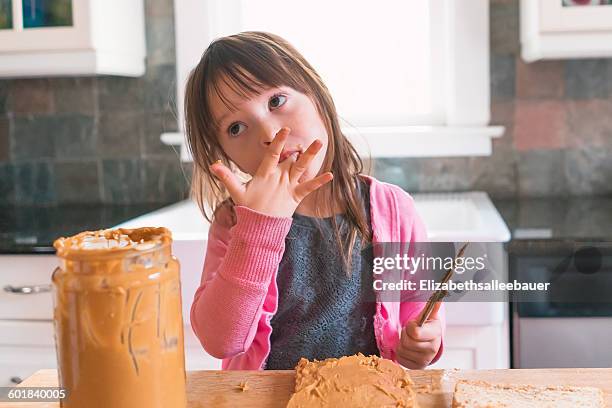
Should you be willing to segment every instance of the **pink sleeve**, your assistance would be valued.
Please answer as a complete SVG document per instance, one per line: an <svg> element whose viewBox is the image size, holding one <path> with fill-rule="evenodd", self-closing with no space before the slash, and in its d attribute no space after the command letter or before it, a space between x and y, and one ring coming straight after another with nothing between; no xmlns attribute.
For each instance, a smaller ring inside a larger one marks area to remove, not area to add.
<svg viewBox="0 0 612 408"><path fill-rule="evenodd" d="M410 216L406 220L409 224L411 228L409 232L411 248L416 242L428 242L428 238L426 228L424 223L416 210L411 196L403 209L402 207L402 214ZM400 320L403 328L409 321L417 319L422 310L425 306L427 302L402 302L400 309ZM443 340L445 336L446 327L445 310L445 305L443 302L438 312L438 318L440 321L442 329L442 337L439 350L433 360L429 363L430 365L439 360L443 352Z"/></svg>
<svg viewBox="0 0 612 408"><path fill-rule="evenodd" d="M190 319L192 328L207 352L217 358L228 358L245 351L250 345L254 338L271 278L277 270L285 248L285 239L292 222L292 218L278 218L265 215L241 206L235 206L236 224L230 229L219 222L213 222L210 229L206 255L200 287L196 291L191 309Z"/></svg>

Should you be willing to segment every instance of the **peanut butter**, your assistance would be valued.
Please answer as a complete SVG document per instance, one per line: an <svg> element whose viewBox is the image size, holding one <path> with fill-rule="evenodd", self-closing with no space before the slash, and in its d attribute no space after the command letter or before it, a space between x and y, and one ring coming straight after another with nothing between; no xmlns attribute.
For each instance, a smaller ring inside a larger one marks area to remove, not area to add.
<svg viewBox="0 0 612 408"><path fill-rule="evenodd" d="M60 385L68 391L68 396L61 405L67 408L186 407L183 329L178 261L171 254L171 232L164 228L141 228L84 232L69 238L60 238L54 243L61 266L53 273L54 295L54 318Z"/></svg>
<svg viewBox="0 0 612 408"><path fill-rule="evenodd" d="M303 358L299 362L296 368L296 385L295 392L286 407L290 408L307 407L309 408L320 407L402 407L410 408L417 407L416 394L413 388L414 384L405 370L394 362L374 356L367 357L362 354L339 358L332 358L321 361L311 362Z"/></svg>

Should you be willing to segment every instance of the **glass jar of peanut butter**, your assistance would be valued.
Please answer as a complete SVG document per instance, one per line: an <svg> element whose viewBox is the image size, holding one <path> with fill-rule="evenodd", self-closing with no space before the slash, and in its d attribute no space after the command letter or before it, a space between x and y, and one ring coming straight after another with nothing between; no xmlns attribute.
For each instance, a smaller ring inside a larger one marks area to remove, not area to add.
<svg viewBox="0 0 612 408"><path fill-rule="evenodd" d="M85 407L92 408L179 407L184 408L186 404L183 329L178 261L171 254L171 232L165 228L140 228L84 232L68 238L59 238L54 243L60 263L52 277L54 292L54 319L60 386L66 389L68 395L61 405L67 408Z"/></svg>

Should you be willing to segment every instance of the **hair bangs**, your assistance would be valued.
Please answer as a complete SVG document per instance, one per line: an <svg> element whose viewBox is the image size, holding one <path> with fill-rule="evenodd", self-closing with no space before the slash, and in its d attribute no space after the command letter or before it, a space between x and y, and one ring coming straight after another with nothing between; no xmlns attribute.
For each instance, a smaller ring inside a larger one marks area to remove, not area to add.
<svg viewBox="0 0 612 408"><path fill-rule="evenodd" d="M205 92L210 99L215 94L230 111L234 112L238 109L221 89L221 84L226 85L229 90L243 98L249 98L258 95L267 88L283 86L288 86L301 92L306 92L307 87L304 80L295 74L295 69L289 66L290 62L268 47L256 46L252 44L234 44L230 41L222 42L217 41L211 45L208 56L209 60L205 77L209 78ZM217 122L214 127L218 127ZM212 115L208 116L212 119Z"/></svg>

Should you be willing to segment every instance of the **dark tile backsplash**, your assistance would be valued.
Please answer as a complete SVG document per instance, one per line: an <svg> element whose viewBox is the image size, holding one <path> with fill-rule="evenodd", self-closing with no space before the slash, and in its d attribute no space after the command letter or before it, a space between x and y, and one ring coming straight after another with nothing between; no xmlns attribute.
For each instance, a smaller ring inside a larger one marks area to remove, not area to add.
<svg viewBox="0 0 612 408"><path fill-rule="evenodd" d="M110 202L124 204L140 200L144 201L142 169L140 160L136 158L128 159L104 159L102 162L102 174L104 190L103 195Z"/></svg>
<svg viewBox="0 0 612 408"><path fill-rule="evenodd" d="M174 148L162 144L159 139L162 132L177 131L175 79L174 21L172 0L145 0L145 16L147 49L146 72L144 76L137 78L105 76L89 77L36 78L0 80L0 204L32 204L49 205L65 203L123 203L166 202L186 198L188 193L188 180Z"/></svg>
<svg viewBox="0 0 612 408"><path fill-rule="evenodd" d="M24 161L14 163L14 173L13 178L15 185L15 201L20 204L35 205L53 203L57 202L53 164L51 161ZM80 187L75 185L74 188L77 189Z"/></svg>
<svg viewBox="0 0 612 408"><path fill-rule="evenodd" d="M96 78L88 77L82 77L78 78L53 78L49 80L53 97L55 113L75 113L93 116L97 113L97 83Z"/></svg>
<svg viewBox="0 0 612 408"><path fill-rule="evenodd" d="M599 147L590 145L577 148L566 151L565 162L565 174L566 183L569 193L573 195L590 194L600 194L605 193L612 196L612 145L603 146Z"/></svg>
<svg viewBox="0 0 612 408"><path fill-rule="evenodd" d="M608 98L612 90L612 60L608 59L592 59L590 60L568 60L565 64L565 68L566 96L571 99L579 99Z"/></svg>
<svg viewBox="0 0 612 408"><path fill-rule="evenodd" d="M9 139L9 122L8 118L4 117L0 117L0 163L7 162L9 159L10 148Z"/></svg>
<svg viewBox="0 0 612 408"><path fill-rule="evenodd" d="M80 160L72 162L64 161L55 162L53 169L55 181L55 191L58 202L67 203L98 203L100 195L100 181L98 175L99 162L95 159L90 160Z"/></svg>
<svg viewBox="0 0 612 408"><path fill-rule="evenodd" d="M48 78L0 80L0 204L114 203L158 202L182 199L187 196L189 164L182 168L174 148L161 144L160 133L176 130L174 26L172 0L145 0L147 51L147 73L141 78L108 77ZM411 192L463 190L483 190L498 198L522 196L612 195L612 59L598 59L543 61L527 64L520 59L518 0L492 0L490 4L491 54L491 102L492 124L506 126L506 135L493 141L493 154L488 157L380 159L373 163L373 175L399 185Z"/></svg>
<svg viewBox="0 0 612 408"><path fill-rule="evenodd" d="M144 131L144 112L141 110L125 110L117 112L103 112L99 117L97 129L97 150L100 155L104 157L123 158L138 158L141 154L141 141Z"/></svg>
<svg viewBox="0 0 612 408"><path fill-rule="evenodd" d="M5 203L10 203L15 202L15 183L14 179L15 167L7 162L0 162L0 200Z"/></svg>
<svg viewBox="0 0 612 408"><path fill-rule="evenodd" d="M497 55L493 54L490 59L490 71L491 93L495 100L504 100L513 99L515 96L516 71L515 67L516 63L514 56L510 55Z"/></svg>

